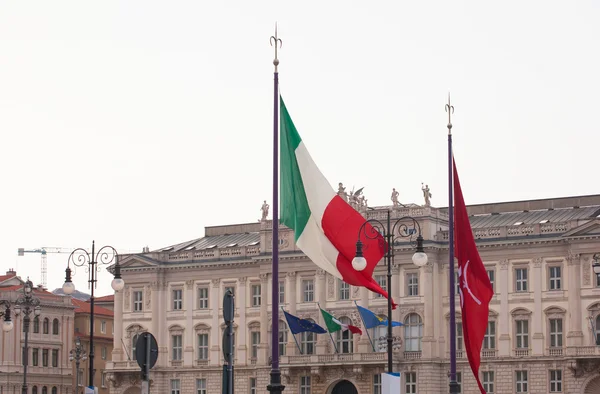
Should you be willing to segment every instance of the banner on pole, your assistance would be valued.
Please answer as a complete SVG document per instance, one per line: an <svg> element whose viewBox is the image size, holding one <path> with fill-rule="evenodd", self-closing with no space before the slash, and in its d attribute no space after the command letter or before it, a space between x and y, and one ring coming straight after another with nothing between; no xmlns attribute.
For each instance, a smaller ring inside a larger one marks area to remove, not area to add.
<svg viewBox="0 0 600 394"><path fill-rule="evenodd" d="M401 387L401 377L400 373L381 373L382 381L382 394L402 394Z"/></svg>

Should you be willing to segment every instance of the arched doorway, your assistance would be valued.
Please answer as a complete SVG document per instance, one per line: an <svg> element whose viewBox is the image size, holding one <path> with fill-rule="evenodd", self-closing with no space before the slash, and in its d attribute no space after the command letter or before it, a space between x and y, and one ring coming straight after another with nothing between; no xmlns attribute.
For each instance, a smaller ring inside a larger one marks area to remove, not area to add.
<svg viewBox="0 0 600 394"><path fill-rule="evenodd" d="M595 394L600 392L600 377L595 377L585 385L585 390L584 388L583 394Z"/></svg>
<svg viewBox="0 0 600 394"><path fill-rule="evenodd" d="M350 381L346 380L341 380L334 386L331 392L331 394L358 394L358 392L356 388Z"/></svg>

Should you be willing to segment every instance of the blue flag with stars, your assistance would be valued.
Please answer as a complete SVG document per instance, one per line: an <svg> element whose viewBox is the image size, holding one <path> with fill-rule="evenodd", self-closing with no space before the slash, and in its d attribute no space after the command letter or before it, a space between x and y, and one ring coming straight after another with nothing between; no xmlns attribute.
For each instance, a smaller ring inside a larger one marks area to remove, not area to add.
<svg viewBox="0 0 600 394"><path fill-rule="evenodd" d="M321 334L328 332L326 330L317 324L306 319L301 319L284 311L283 311L287 321L290 331L294 334L305 332L311 332Z"/></svg>
<svg viewBox="0 0 600 394"><path fill-rule="evenodd" d="M371 311L366 308L356 305L360 314L365 325L365 328L369 329L378 326L387 326L388 324L387 319L379 317L375 313ZM403 324L399 322L392 321L392 327L402 326Z"/></svg>

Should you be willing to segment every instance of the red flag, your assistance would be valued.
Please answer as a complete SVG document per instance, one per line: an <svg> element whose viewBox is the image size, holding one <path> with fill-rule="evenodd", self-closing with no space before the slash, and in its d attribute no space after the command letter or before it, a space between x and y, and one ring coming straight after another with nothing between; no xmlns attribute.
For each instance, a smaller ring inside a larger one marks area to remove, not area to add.
<svg viewBox="0 0 600 394"><path fill-rule="evenodd" d="M453 161L454 211L454 233L455 257L458 261L458 275L462 316L463 334L468 360L482 394L486 393L479 379L480 353L488 322L489 308L489 303L493 295L493 289L486 271L477 249L470 224L454 160Z"/></svg>

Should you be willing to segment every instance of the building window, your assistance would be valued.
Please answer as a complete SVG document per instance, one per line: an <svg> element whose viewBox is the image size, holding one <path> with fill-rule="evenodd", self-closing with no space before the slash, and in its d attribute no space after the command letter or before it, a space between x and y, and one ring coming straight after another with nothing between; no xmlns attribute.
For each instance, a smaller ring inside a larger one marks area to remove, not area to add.
<svg viewBox="0 0 600 394"><path fill-rule="evenodd" d="M287 328L286 324L282 321L280 319L279 324L278 343L279 351L279 355L283 357L286 353L287 339Z"/></svg>
<svg viewBox="0 0 600 394"><path fill-rule="evenodd" d="M54 394L58 394L58 389L55 385L54 387L53 385L51 393Z"/></svg>
<svg viewBox="0 0 600 394"><path fill-rule="evenodd" d="M485 391L489 394L493 394L494 392L494 371L484 371L482 375L483 375L482 384Z"/></svg>
<svg viewBox="0 0 600 394"><path fill-rule="evenodd" d="M312 280L303 280L302 282L303 296L303 301L306 302L313 302L314 300L314 281Z"/></svg>
<svg viewBox="0 0 600 394"><path fill-rule="evenodd" d="M181 394L180 391L180 380L178 379L172 379L171 382L171 394Z"/></svg>
<svg viewBox="0 0 600 394"><path fill-rule="evenodd" d="M52 367L58 367L58 349L52 349Z"/></svg>
<svg viewBox="0 0 600 394"><path fill-rule="evenodd" d="M37 386L33 386L32 389L32 394L38 394L38 390Z"/></svg>
<svg viewBox="0 0 600 394"><path fill-rule="evenodd" d="M48 318L44 318L43 323L43 334L49 334L49 320Z"/></svg>
<svg viewBox="0 0 600 394"><path fill-rule="evenodd" d="M251 334L251 357L253 358L257 358L258 356L258 350L260 343L260 332L258 331L252 331Z"/></svg>
<svg viewBox="0 0 600 394"><path fill-rule="evenodd" d="M561 393L563 392L562 387L562 370L550 370L550 393Z"/></svg>
<svg viewBox="0 0 600 394"><path fill-rule="evenodd" d="M196 379L196 389L197 393L195 394L206 394L208 393L207 388L207 383L206 379Z"/></svg>
<svg viewBox="0 0 600 394"><path fill-rule="evenodd" d="M101 374L101 387L105 388L106 386L106 372L102 371Z"/></svg>
<svg viewBox="0 0 600 394"><path fill-rule="evenodd" d="M285 303L285 281L280 281L279 284L279 303L281 304Z"/></svg>
<svg viewBox="0 0 600 394"><path fill-rule="evenodd" d="M79 387L83 387L85 385L84 380L84 371L83 369L79 369L77 373L78 373L79 378L78 379L79 383Z"/></svg>
<svg viewBox="0 0 600 394"><path fill-rule="evenodd" d="M209 307L209 289L204 287L200 287L202 288L198 288L198 309L208 309Z"/></svg>
<svg viewBox="0 0 600 394"><path fill-rule="evenodd" d="M350 298L350 285L339 278L338 280L339 300L349 300Z"/></svg>
<svg viewBox="0 0 600 394"><path fill-rule="evenodd" d="M525 370L519 370L517 371L516 372L516 393L527 393L528 391L528 372Z"/></svg>
<svg viewBox="0 0 600 394"><path fill-rule="evenodd" d="M174 289L172 290L173 304L173 310L182 310L183 300L182 301L183 294L183 290L181 289Z"/></svg>
<svg viewBox="0 0 600 394"><path fill-rule="evenodd" d="M459 295L460 293L460 282L458 272L458 270L455 270L454 277L454 293L455 295Z"/></svg>
<svg viewBox="0 0 600 394"><path fill-rule="evenodd" d="M175 334L177 335L172 335L172 360L174 361L178 361L182 360L182 335L180 334Z"/></svg>
<svg viewBox="0 0 600 394"><path fill-rule="evenodd" d="M375 349L374 351L379 352L387 352L387 325L383 326L384 325L379 325L372 328L372 336ZM377 316L387 322L387 317L384 315Z"/></svg>
<svg viewBox="0 0 600 394"><path fill-rule="evenodd" d="M53 321L52 332L53 335L59 335L59 321L58 319L54 319Z"/></svg>
<svg viewBox="0 0 600 394"><path fill-rule="evenodd" d="M202 333L197 335L198 343L198 360L208 360L209 341L208 334L206 333Z"/></svg>
<svg viewBox="0 0 600 394"><path fill-rule="evenodd" d="M495 270L493 269L487 269L486 271L488 275L488 277L492 286L493 292L495 292Z"/></svg>
<svg viewBox="0 0 600 394"><path fill-rule="evenodd" d="M382 394L382 387L381 374L377 374L373 375L373 394Z"/></svg>
<svg viewBox="0 0 600 394"><path fill-rule="evenodd" d="M549 290L558 290L562 289L561 282L561 267L559 266L553 266L549 267Z"/></svg>
<svg viewBox="0 0 600 394"><path fill-rule="evenodd" d="M252 295L252 306L255 307L259 307L261 304L261 284L251 285Z"/></svg>
<svg viewBox="0 0 600 394"><path fill-rule="evenodd" d="M257 387L256 378L250 378L249 384L250 388L250 394L257 394Z"/></svg>
<svg viewBox="0 0 600 394"><path fill-rule="evenodd" d="M135 312L139 312L143 311L143 292L141 291L134 291L133 294L133 311Z"/></svg>
<svg viewBox="0 0 600 394"><path fill-rule="evenodd" d="M136 334L132 336L131 349L131 357L134 361L136 358L136 349L137 341L139 337L139 334Z"/></svg>
<svg viewBox="0 0 600 394"><path fill-rule="evenodd" d="M458 388L458 393L462 393L462 373L460 372L456 372L456 381Z"/></svg>
<svg viewBox="0 0 600 394"><path fill-rule="evenodd" d="M33 348L32 351L32 365L34 366L38 366L39 362L39 349L37 348Z"/></svg>
<svg viewBox="0 0 600 394"><path fill-rule="evenodd" d="M519 268L515 269L515 291L518 292L527 292L528 290L528 269L526 268Z"/></svg>
<svg viewBox="0 0 600 394"><path fill-rule="evenodd" d="M406 372L405 375L405 390L406 394L416 394L417 392L417 377L416 372Z"/></svg>
<svg viewBox="0 0 600 394"><path fill-rule="evenodd" d="M419 295L419 291L418 274L416 273L407 273L406 275L407 287L407 296L417 296Z"/></svg>
<svg viewBox="0 0 600 394"><path fill-rule="evenodd" d="M48 367L48 363L49 351L48 349L43 349L42 352L42 366L44 367Z"/></svg>
<svg viewBox="0 0 600 394"><path fill-rule="evenodd" d="M33 322L33 333L39 333L40 331L40 321L39 316L35 316Z"/></svg>
<svg viewBox="0 0 600 394"><path fill-rule="evenodd" d="M563 320L559 318L555 319L549 319L550 327L550 347L563 347Z"/></svg>
<svg viewBox="0 0 600 394"><path fill-rule="evenodd" d="M423 323L421 318L418 314L412 313L405 318L404 325L405 349L407 351L421 351L421 344L423 333Z"/></svg>
<svg viewBox="0 0 600 394"><path fill-rule="evenodd" d="M104 345L101 349L101 358L104 360L108 359L107 358L107 347L105 346Z"/></svg>
<svg viewBox="0 0 600 394"><path fill-rule="evenodd" d="M337 332L337 344L339 353L353 353L353 333L349 330L341 330ZM338 320L344 324L353 324L349 317L342 317Z"/></svg>
<svg viewBox="0 0 600 394"><path fill-rule="evenodd" d="M463 327L461 322L457 322L456 325L456 350L458 351L462 351L463 349Z"/></svg>
<svg viewBox="0 0 600 394"><path fill-rule="evenodd" d="M100 329L101 333L105 334L106 332L106 322L107 321L103 320L101 322L101 327Z"/></svg>
<svg viewBox="0 0 600 394"><path fill-rule="evenodd" d="M48 394L47 387L48 386L43 386L41 391L42 393L43 394Z"/></svg>
<svg viewBox="0 0 600 394"><path fill-rule="evenodd" d="M382 290L387 291L387 279L385 275L376 275L375 278L375 280L377 283L382 289ZM377 293L375 295L376 298L380 298L384 295Z"/></svg>
<svg viewBox="0 0 600 394"><path fill-rule="evenodd" d="M528 338L528 326L529 320L516 320L516 348L521 349L529 349Z"/></svg>
<svg viewBox="0 0 600 394"><path fill-rule="evenodd" d="M311 377L309 376L302 376L300 379L300 394L311 394Z"/></svg>
<svg viewBox="0 0 600 394"><path fill-rule="evenodd" d="M487 326L486 331L483 342L483 349L492 350L490 349L495 349L495 344L496 328L495 321L488 321L488 325Z"/></svg>
<svg viewBox="0 0 600 394"><path fill-rule="evenodd" d="M301 335L301 347L302 353L306 355L310 355L315 354L316 336L316 334L312 332L302 332ZM315 322L311 319L306 319L313 323Z"/></svg>

